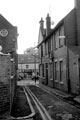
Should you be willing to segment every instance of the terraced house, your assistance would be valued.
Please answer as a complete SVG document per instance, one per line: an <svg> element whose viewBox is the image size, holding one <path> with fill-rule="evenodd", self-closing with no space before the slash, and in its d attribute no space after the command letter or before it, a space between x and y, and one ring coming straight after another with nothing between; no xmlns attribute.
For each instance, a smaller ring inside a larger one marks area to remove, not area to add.
<svg viewBox="0 0 80 120"><path fill-rule="evenodd" d="M44 23L43 18L41 18L40 23L39 35L38 42L38 46L40 59L39 63L40 79L40 83L45 84L49 86L54 87L63 91L65 91L69 93L73 93L80 94L80 0L75 0L75 4L74 9L73 9L55 26L52 30L51 27L51 18L48 13L46 20L46 30L44 27Z"/></svg>

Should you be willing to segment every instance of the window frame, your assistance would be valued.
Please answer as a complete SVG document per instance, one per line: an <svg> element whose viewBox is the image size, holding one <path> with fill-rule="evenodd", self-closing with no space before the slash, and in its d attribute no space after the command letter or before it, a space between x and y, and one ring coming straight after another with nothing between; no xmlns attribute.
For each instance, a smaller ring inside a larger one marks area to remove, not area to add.
<svg viewBox="0 0 80 120"><path fill-rule="evenodd" d="M60 59L59 64L60 76L60 82L63 82L63 60L61 60Z"/></svg>
<svg viewBox="0 0 80 120"><path fill-rule="evenodd" d="M58 80L58 61L56 61L54 62L55 74L55 81Z"/></svg>

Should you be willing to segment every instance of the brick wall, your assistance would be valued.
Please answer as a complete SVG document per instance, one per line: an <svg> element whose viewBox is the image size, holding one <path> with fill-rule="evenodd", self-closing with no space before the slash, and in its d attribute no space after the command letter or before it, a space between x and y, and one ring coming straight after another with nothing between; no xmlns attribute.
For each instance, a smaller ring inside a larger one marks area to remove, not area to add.
<svg viewBox="0 0 80 120"><path fill-rule="evenodd" d="M0 115L5 114L3 113L8 112L9 115L10 111L10 106L11 92L11 83L10 79L11 71L10 56L6 55L0 55Z"/></svg>
<svg viewBox="0 0 80 120"><path fill-rule="evenodd" d="M9 115L10 111L10 88L9 90L10 86L9 84L4 85L6 84L3 84L3 82L0 82L0 115L5 114L3 113L8 112Z"/></svg>
<svg viewBox="0 0 80 120"><path fill-rule="evenodd" d="M0 33L3 30L7 30L8 32L9 33L5 36L4 37L1 33L0 36L0 44L2 47L2 52L5 53L5 54L1 55L0 53L0 114L5 113L7 111L11 112L10 111L10 107L12 103L14 95L16 84L17 79L17 75L16 72L17 74L18 62L18 57L16 52L17 48L17 35L18 37L17 31L17 27L14 26L6 19L0 14ZM11 67L13 63L11 64L10 58L14 59L14 68L11 69ZM13 78L14 79L10 79L11 75L13 75ZM9 55L4 55L8 53L9 53L10 53L10 57ZM11 70L14 70L13 74L12 74ZM10 101L11 99L11 103L10 105Z"/></svg>
<svg viewBox="0 0 80 120"><path fill-rule="evenodd" d="M0 45L3 47L2 52L4 53L8 53L12 51L16 51L17 47L17 34L18 36L17 31L17 27L14 26L9 22L1 15L0 16L0 31L4 29L6 29L8 32L9 33L5 36L0 35Z"/></svg>
<svg viewBox="0 0 80 120"><path fill-rule="evenodd" d="M76 18L76 23L77 21L76 27L77 25L77 31L76 29L77 33L77 42L80 47L80 0L75 0L75 6Z"/></svg>
<svg viewBox="0 0 80 120"><path fill-rule="evenodd" d="M73 45L77 44L76 38L77 40L76 36L77 38L76 33L76 22L75 13L75 9L73 9L64 19L64 30L65 34L68 44Z"/></svg>

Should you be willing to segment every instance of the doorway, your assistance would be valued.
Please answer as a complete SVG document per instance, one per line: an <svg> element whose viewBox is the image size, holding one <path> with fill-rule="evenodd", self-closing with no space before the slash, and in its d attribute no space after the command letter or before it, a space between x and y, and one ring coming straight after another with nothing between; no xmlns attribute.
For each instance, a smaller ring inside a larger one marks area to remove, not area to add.
<svg viewBox="0 0 80 120"><path fill-rule="evenodd" d="M48 63L46 63L46 85L48 85Z"/></svg>

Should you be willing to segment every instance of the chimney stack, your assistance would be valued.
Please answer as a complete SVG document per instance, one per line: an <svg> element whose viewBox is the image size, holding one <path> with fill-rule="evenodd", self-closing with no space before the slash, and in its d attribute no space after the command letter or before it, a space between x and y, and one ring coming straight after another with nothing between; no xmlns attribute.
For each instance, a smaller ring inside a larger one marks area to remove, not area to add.
<svg viewBox="0 0 80 120"><path fill-rule="evenodd" d="M51 29L51 16L50 18L49 14L47 14L46 21L46 36L50 33Z"/></svg>
<svg viewBox="0 0 80 120"><path fill-rule="evenodd" d="M44 22L42 17L39 23L40 23L40 28L42 32L43 35L44 26Z"/></svg>

